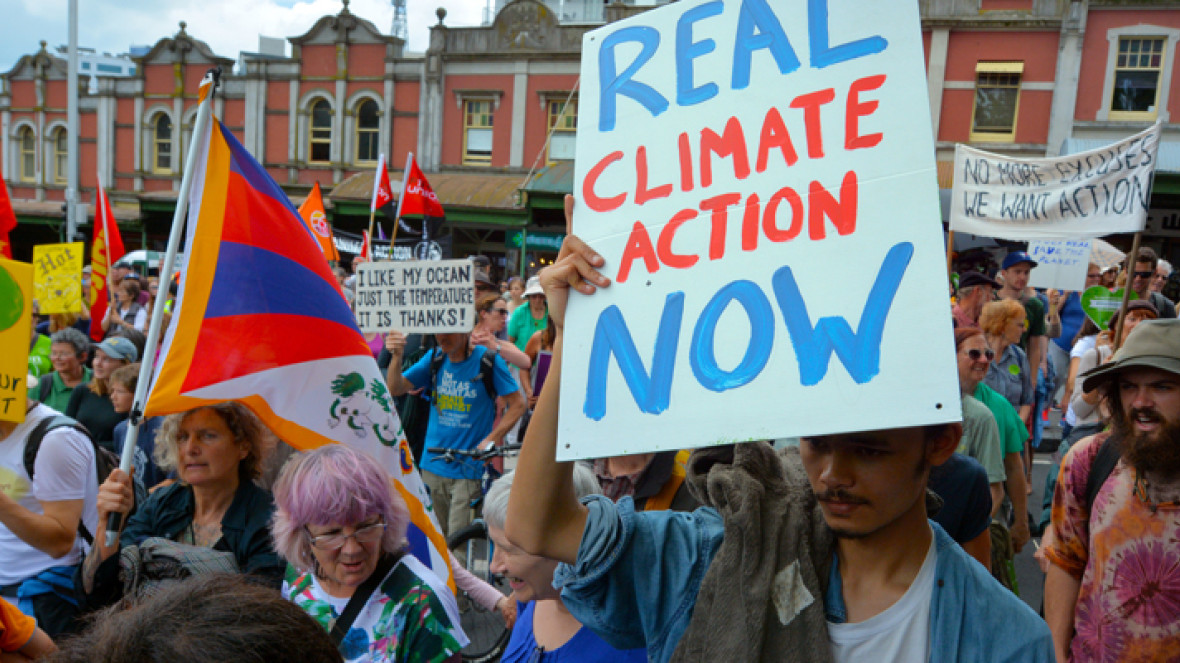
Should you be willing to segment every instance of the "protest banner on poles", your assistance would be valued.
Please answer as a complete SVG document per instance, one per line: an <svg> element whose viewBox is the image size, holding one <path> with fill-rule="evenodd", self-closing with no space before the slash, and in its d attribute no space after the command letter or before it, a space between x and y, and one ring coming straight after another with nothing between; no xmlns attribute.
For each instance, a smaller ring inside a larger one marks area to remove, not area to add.
<svg viewBox="0 0 1180 663"><path fill-rule="evenodd" d="M472 331L475 322L474 299L474 267L470 259L454 260L397 262L370 262L360 264L356 271L356 298L354 303L359 327L366 332L383 332L395 329L407 333L464 333Z"/></svg>
<svg viewBox="0 0 1180 663"><path fill-rule="evenodd" d="M31 264L0 258L0 421L23 422L25 418L29 346L33 293L33 269Z"/></svg>
<svg viewBox="0 0 1180 663"><path fill-rule="evenodd" d="M1067 239L1063 240L1037 240L1028 242L1027 253L1037 263L1037 267L1030 272L1029 286L1046 289L1053 288L1065 291L1079 291L1085 288L1086 276L1092 250L1092 242L1088 239Z"/></svg>
<svg viewBox="0 0 1180 663"><path fill-rule="evenodd" d="M771 4L696 1L676 2L590 32L583 39L573 231L603 255L612 286L589 298L572 294L566 327L558 454L560 461L771 438L920 425L960 420L960 410L930 120L923 104L927 88L917 3L899 3L887 12L868 11L852 0L788 0Z"/></svg>
<svg viewBox="0 0 1180 663"><path fill-rule="evenodd" d="M952 204L949 219L950 231L1015 240L1089 238L1118 233L1133 233L1144 229L1161 129L1158 124L1122 141L1102 148L1062 157L1041 159L1019 159L982 151L960 144L956 149Z"/></svg>
<svg viewBox="0 0 1180 663"><path fill-rule="evenodd" d="M83 306L81 282L84 248L83 242L61 244L43 244L35 246L33 254L34 278L34 292L42 314L73 313L81 312Z"/></svg>

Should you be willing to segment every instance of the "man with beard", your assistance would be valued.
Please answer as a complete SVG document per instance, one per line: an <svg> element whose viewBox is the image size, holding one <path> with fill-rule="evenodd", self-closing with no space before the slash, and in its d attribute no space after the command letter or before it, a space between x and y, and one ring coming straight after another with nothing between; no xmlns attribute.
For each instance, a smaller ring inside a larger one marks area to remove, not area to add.
<svg viewBox="0 0 1180 663"><path fill-rule="evenodd" d="M1084 374L1084 389L1102 388L1111 412L1110 431L1079 441L1064 458L1052 505L1052 522L1058 538L1045 552L1052 564L1046 576L1045 611L1059 661L1173 661L1180 650L1180 372L1180 320L1149 320L1138 325L1111 361Z"/></svg>
<svg viewBox="0 0 1180 663"><path fill-rule="evenodd" d="M698 449L690 458L687 480L706 506L689 513L636 510L629 496L615 503L602 496L575 499L571 463L555 463L565 309L571 288L588 295L610 283L598 270L604 259L573 235L567 235L557 261L540 274L556 330L551 367L517 465L517 486L510 499L506 530L509 541L529 553L563 561L553 576L564 603L577 619L616 648L646 647L650 662L683 661L1049 661L1051 645L1046 625L1025 604L1000 585L928 518L926 484L931 467L944 463L957 447L962 430L959 423L900 429L852 432L804 439L798 447L777 453L765 442ZM566 197L567 218L572 209L572 197Z"/></svg>

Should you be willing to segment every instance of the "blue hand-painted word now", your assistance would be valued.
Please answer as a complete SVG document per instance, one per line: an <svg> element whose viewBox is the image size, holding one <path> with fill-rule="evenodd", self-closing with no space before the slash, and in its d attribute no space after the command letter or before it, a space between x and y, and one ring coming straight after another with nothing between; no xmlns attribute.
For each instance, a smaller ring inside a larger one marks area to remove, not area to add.
<svg viewBox="0 0 1180 663"><path fill-rule="evenodd" d="M655 27L634 25L617 29L604 38L598 54L599 78L599 130L605 132L615 129L617 100L620 95L639 103L655 118L669 107L668 99L649 84L637 79L637 74L656 54L660 46L661 34ZM767 0L742 0L734 25L734 48L730 56L731 72L730 89L743 89L749 86L753 53L765 49L773 59L780 74L787 75L797 70L801 63L783 27ZM716 43L712 38L694 39L694 26L725 12L722 0L713 0L687 10L677 20L674 48L676 103L680 106L693 106L719 95L719 86L712 80L697 86L694 77L694 61L715 51ZM807 24L810 67L818 69L882 52L888 47L887 41L878 34L832 46L829 33L828 0L808 0ZM639 52L623 71L619 72L616 52L622 44L639 44ZM648 72L648 79L662 82L669 77L660 72ZM701 25L704 33L717 27Z"/></svg>
<svg viewBox="0 0 1180 663"><path fill-rule="evenodd" d="M800 383L804 386L816 385L825 377L833 350L856 384L869 383L880 371L880 348L886 320L914 250L912 243L905 242L894 245L887 253L868 296L856 333L843 317L823 317L813 324L790 266L783 266L772 276L772 287L798 362ZM775 333L774 315L769 299L758 285L748 280L737 280L722 287L706 305L696 322L687 356L696 381L710 391L722 392L745 385L757 378L769 361ZM669 293L656 333L649 374L641 358L619 307L611 305L599 315L592 343L583 412L591 419L600 420L606 415L607 369L612 354L639 410L649 414L659 414L668 408L684 311L684 292ZM741 305L750 321L751 335L743 358L733 370L721 369L714 356L716 327L724 311L732 302Z"/></svg>

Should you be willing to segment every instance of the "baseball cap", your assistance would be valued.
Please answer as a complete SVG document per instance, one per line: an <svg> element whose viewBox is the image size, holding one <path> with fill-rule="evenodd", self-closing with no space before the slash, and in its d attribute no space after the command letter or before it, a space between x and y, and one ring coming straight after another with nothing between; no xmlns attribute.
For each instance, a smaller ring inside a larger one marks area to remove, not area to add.
<svg viewBox="0 0 1180 663"><path fill-rule="evenodd" d="M1163 320L1147 320L1138 324L1128 336L1122 346L1115 354L1112 361L1089 371L1083 375L1083 389L1089 391L1126 369L1140 367L1155 368L1180 376L1180 319L1167 319Z"/></svg>
<svg viewBox="0 0 1180 663"><path fill-rule="evenodd" d="M121 337L112 336L97 345L97 349L101 350L109 357L134 362L138 360L138 352L134 344L128 339Z"/></svg>
<svg viewBox="0 0 1180 663"><path fill-rule="evenodd" d="M1002 269L1006 270L1015 265L1023 262L1027 262L1031 264L1031 267L1035 268L1038 263L1030 257L1028 253L1023 251L1018 251L1014 252L1010 252L1004 259L1002 265Z"/></svg>
<svg viewBox="0 0 1180 663"><path fill-rule="evenodd" d="M492 282L487 272L480 269L475 269L473 279L477 283L481 283L489 286L495 288L496 284Z"/></svg>

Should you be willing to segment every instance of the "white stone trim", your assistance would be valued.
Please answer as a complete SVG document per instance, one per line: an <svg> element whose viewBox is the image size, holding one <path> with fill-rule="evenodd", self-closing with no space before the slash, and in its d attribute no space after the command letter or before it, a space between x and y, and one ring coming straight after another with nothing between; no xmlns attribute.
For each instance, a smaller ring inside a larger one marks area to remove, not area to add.
<svg viewBox="0 0 1180 663"><path fill-rule="evenodd" d="M1115 69L1118 51L1118 43L1121 37L1164 37L1166 41L1164 50L1157 103L1156 119L1165 123L1169 122L1168 103L1174 57L1180 38L1180 29L1144 24L1138 24L1112 28L1106 32L1108 50L1102 96L1095 120L1105 121L1110 119L1110 102L1113 90Z"/></svg>

